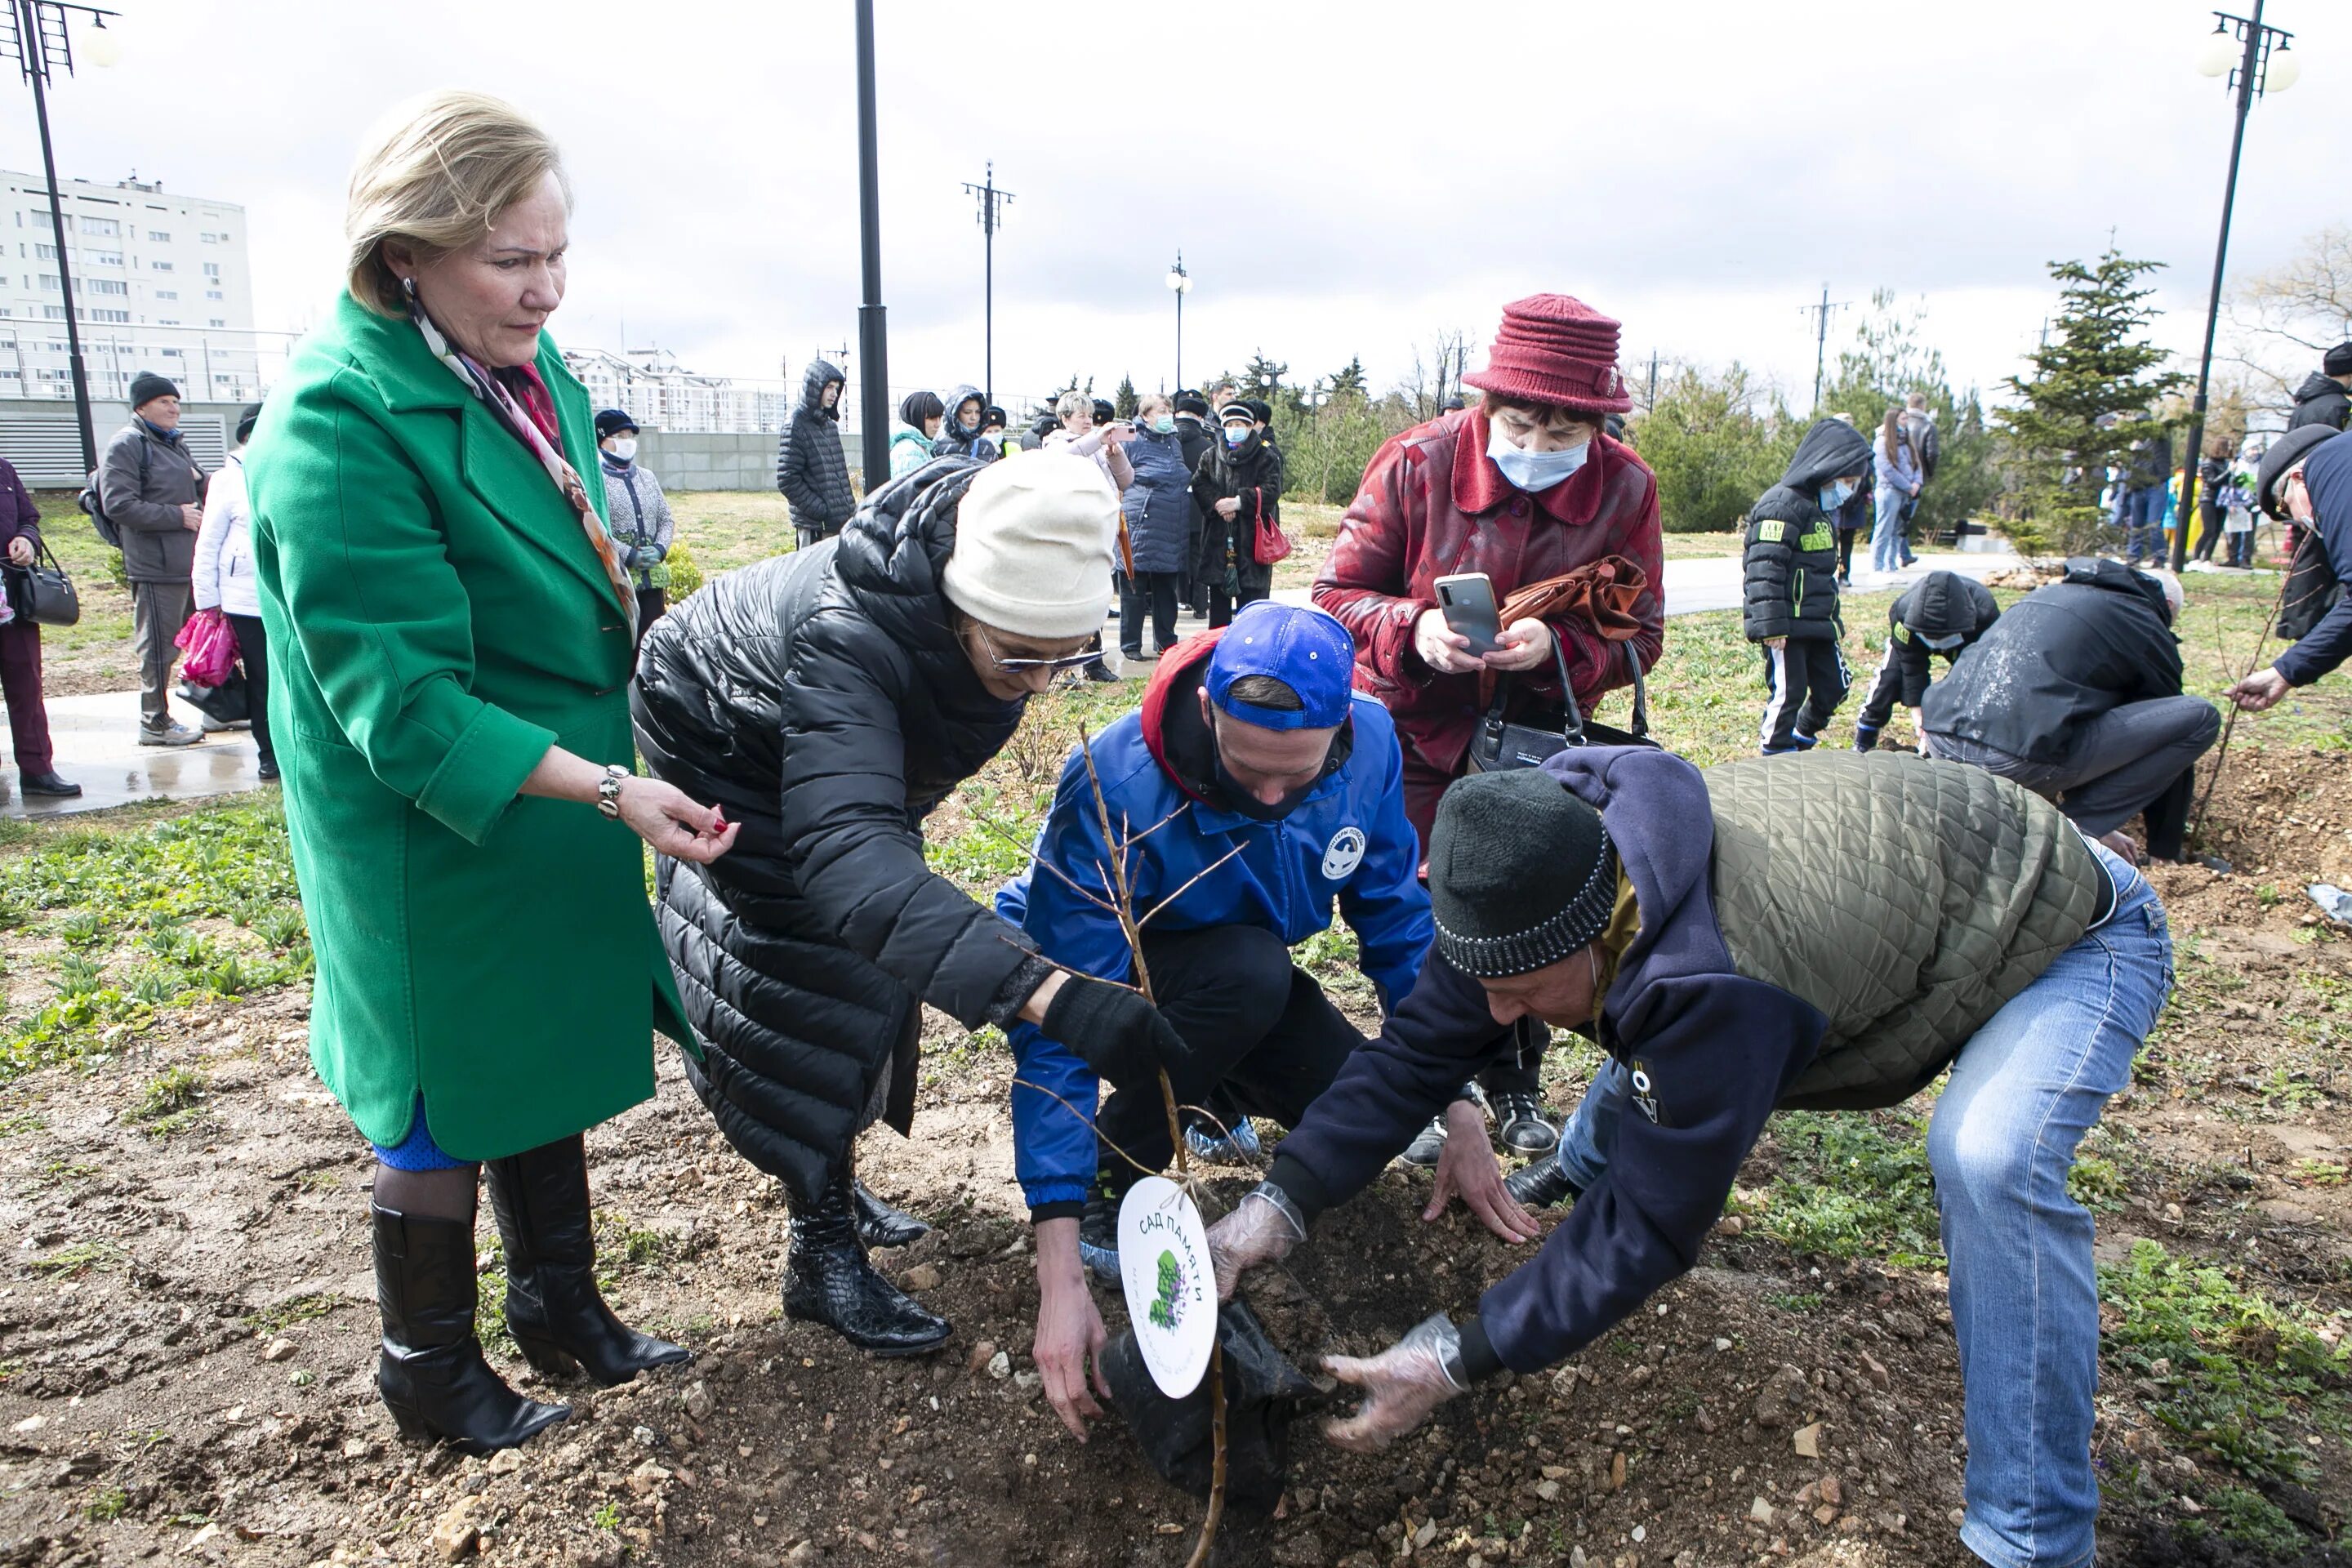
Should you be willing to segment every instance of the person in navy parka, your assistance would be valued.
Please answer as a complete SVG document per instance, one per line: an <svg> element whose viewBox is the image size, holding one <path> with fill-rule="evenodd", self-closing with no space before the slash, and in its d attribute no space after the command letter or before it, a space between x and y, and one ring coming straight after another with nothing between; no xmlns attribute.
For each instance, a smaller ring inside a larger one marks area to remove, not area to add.
<svg viewBox="0 0 2352 1568"><path fill-rule="evenodd" d="M1364 1039L1288 951L1344 913L1384 1009L1402 1003L1433 937L1427 897L1417 878L1420 840L1403 811L1401 752L1390 717L1375 700L1350 694L1353 643L1338 620L1318 610L1267 602L1245 607L1228 627L1189 637L1161 660L1141 707L1093 738L1092 758L1112 823L1139 838L1129 859L1153 997L1189 1049L1164 1063L1180 1105L1219 1105L1231 1136L1254 1114L1290 1127ZM1040 1307L1034 1354L1050 1400L1075 1434L1098 1412L1086 1373L1106 1334L1080 1268L1117 1278L1116 1212L1139 1173L1113 1147L1147 1167L1163 1168L1173 1154L1164 1108L1156 1095L1115 1091L1096 1116L1097 1077L1078 1057L1033 1025L1010 1030L1018 1081L1012 1093L1016 1168L1036 1229ZM1072 754L1035 849L1038 865L998 893L997 912L1024 929L1045 958L1087 975L1130 983L1133 958L1115 917L1077 889L1100 897L1109 859L1084 753ZM1500 1181L1483 1140L1461 1141L1486 1162L1490 1185Z"/></svg>

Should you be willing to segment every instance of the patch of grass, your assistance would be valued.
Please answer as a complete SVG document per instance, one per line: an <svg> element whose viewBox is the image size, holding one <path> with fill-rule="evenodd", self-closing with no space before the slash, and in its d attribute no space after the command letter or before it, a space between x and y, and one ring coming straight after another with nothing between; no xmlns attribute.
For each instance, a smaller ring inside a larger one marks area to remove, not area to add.
<svg viewBox="0 0 2352 1568"><path fill-rule="evenodd" d="M616 1503L607 1500L597 1507L591 1515L590 1521L594 1528L609 1531L618 1531L622 1522L620 1511Z"/></svg>
<svg viewBox="0 0 2352 1568"><path fill-rule="evenodd" d="M241 1321L258 1336L274 1336L295 1325L320 1318L333 1311L338 1304L331 1296L312 1293L299 1296L275 1306L247 1315Z"/></svg>
<svg viewBox="0 0 2352 1568"><path fill-rule="evenodd" d="M34 1270L54 1279L76 1279L93 1271L110 1271L120 1267L128 1256L123 1248L110 1240L89 1240L73 1244L31 1264Z"/></svg>
<svg viewBox="0 0 2352 1568"><path fill-rule="evenodd" d="M1759 1218L1764 1231L1793 1250L1844 1258L1869 1257L1905 1266L1941 1268L1944 1261L1927 1155L1924 1120L1897 1112L1864 1114L1790 1111L1776 1116L1771 1128L1785 1162Z"/></svg>
<svg viewBox="0 0 2352 1568"><path fill-rule="evenodd" d="M2068 1180L2069 1192L2078 1203L2096 1211L2115 1208L2126 1194L2127 1184L2121 1169L2114 1161L2095 1155L2082 1154L2077 1157Z"/></svg>
<svg viewBox="0 0 2352 1568"><path fill-rule="evenodd" d="M110 1522L122 1517L129 1508L130 1495L121 1487L109 1487L92 1493L84 1502L83 1510L85 1517L93 1522Z"/></svg>
<svg viewBox="0 0 2352 1568"><path fill-rule="evenodd" d="M45 1130L47 1124L45 1117L37 1112L26 1112L0 1119L0 1139L22 1133Z"/></svg>
<svg viewBox="0 0 2352 1568"><path fill-rule="evenodd" d="M2157 1389L2148 1407L2185 1445L2252 1479L2304 1482L2315 1472L2306 1447L2286 1426L2295 1420L2340 1433L2347 1429L2347 1390L2352 1387L2352 1350L2331 1350L2296 1313L2242 1289L2221 1269L2174 1257L2152 1239L2136 1241L2126 1262L2100 1269L2101 1300L2116 1310L2105 1342L2110 1357Z"/></svg>
<svg viewBox="0 0 2352 1568"><path fill-rule="evenodd" d="M2217 1533L2261 1551L2284 1555L2298 1555L2312 1544L2308 1537L2277 1506L2259 1493L2242 1487L2223 1487L2202 1499L2209 1516L2186 1522L2183 1534Z"/></svg>
<svg viewBox="0 0 2352 1568"><path fill-rule="evenodd" d="M130 1121L156 1121L194 1108L204 1096L207 1082L201 1072L182 1065L166 1069L146 1083L139 1101L125 1114Z"/></svg>
<svg viewBox="0 0 2352 1568"><path fill-rule="evenodd" d="M1761 1299L1769 1305L1792 1314L1802 1315L1815 1311L1822 1306L1825 1299L1822 1294L1816 1292L1768 1292Z"/></svg>
<svg viewBox="0 0 2352 1568"><path fill-rule="evenodd" d="M2305 1186L2336 1186L2344 1184L2352 1172L2346 1164L2312 1158L2296 1159L2292 1167L2289 1179Z"/></svg>

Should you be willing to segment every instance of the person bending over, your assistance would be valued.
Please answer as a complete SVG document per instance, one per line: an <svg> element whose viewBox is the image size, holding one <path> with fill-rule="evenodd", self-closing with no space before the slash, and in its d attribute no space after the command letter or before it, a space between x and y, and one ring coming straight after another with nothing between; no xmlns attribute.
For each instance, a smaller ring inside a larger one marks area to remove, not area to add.
<svg viewBox="0 0 2352 1568"><path fill-rule="evenodd" d="M1854 750L1864 752L1874 749L1896 702L1915 710L1921 706L1933 678L1932 656L1940 654L1949 662L1982 637L2000 616L1999 606L1990 588L1954 572L1937 570L1906 591L1889 607L1889 636L1885 656L1855 724Z"/></svg>
<svg viewBox="0 0 2352 1568"><path fill-rule="evenodd" d="M1379 1038L1357 1053L1279 1150L1268 1178L1209 1232L1219 1291L1304 1240L1318 1212L1357 1194L1489 1047L1495 1024L1531 1013L1558 1026L1590 1027L1609 1058L1561 1142L1597 1166L1591 1184L1536 1254L1460 1316L1433 1315L1378 1356L1328 1363L1364 1400L1328 1433L1342 1447L1379 1449L1501 1369L1531 1373L1592 1342L1693 1264L1767 1118L1778 1106L1864 1109L1902 1103L1949 1069L1928 1133L1963 1381L1968 1452L1961 1542L2001 1568L2090 1561L2099 1493L2091 1455L2099 1321L2091 1217L2065 1188L2076 1144L2127 1076L2170 988L2170 941L2158 899L2133 868L2084 837L2045 801L1985 771L1893 752L1738 762L1706 770L1646 748L1580 748L1531 769L1462 780L1442 802L1429 856L1435 945L1417 984ZM1487 1191L1471 1206L1518 1226L1509 1194Z"/></svg>

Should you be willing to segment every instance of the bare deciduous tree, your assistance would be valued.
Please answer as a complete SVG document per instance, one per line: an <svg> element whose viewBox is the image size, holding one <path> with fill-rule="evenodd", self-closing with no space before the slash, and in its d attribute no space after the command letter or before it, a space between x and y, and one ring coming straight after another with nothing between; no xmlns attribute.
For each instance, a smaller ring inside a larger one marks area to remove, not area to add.
<svg viewBox="0 0 2352 1568"><path fill-rule="evenodd" d="M2231 291L2224 311L2229 337L2218 359L2242 370L2250 391L2263 403L2290 402L2294 386L2315 368L2326 349L2352 336L2352 229L2330 226L2307 237L2297 256L2280 267L2251 278Z"/></svg>

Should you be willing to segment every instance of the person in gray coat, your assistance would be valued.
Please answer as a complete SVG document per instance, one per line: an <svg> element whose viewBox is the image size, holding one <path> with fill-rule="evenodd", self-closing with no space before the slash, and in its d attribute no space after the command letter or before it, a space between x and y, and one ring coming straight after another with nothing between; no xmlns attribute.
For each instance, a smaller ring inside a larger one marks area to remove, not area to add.
<svg viewBox="0 0 2352 1568"><path fill-rule="evenodd" d="M144 371L131 382L131 421L111 438L100 461L99 500L105 518L118 528L133 605L134 638L141 667L140 745L182 746L199 741L201 732L173 721L168 708L169 687L179 653L174 641L194 612L193 569L197 534L201 527L205 476L185 448L179 427L181 409L178 389L170 379Z"/></svg>
<svg viewBox="0 0 2352 1568"><path fill-rule="evenodd" d="M639 427L626 410L607 409L597 413L594 422L600 454L599 468L604 484L609 524L625 571L629 574L638 605L636 639L640 649L647 629L666 612L669 569L665 563L675 536L675 521L657 476L637 463Z"/></svg>

